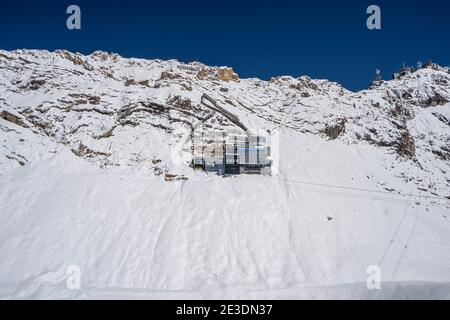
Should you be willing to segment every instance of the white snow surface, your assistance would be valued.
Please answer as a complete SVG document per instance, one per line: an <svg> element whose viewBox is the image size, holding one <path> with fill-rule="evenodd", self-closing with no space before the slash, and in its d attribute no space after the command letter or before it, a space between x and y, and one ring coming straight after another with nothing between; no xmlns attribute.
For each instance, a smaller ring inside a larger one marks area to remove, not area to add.
<svg viewBox="0 0 450 320"><path fill-rule="evenodd" d="M280 77L267 82L256 79L225 81L189 73L192 68L218 70L196 63L187 65L176 61L128 59L101 51L88 56L61 51L18 50L0 52L0 299L102 299L450 299L450 156L449 75L440 69L422 69L400 80L385 82L376 88L354 93L326 80ZM221 177L193 171L187 164L190 147L189 133L198 123L216 128L236 125L201 103L201 96L206 93L248 127L279 130L279 174L270 176L251 176ZM381 290L369 290L366 285L368 266L379 265L381 272ZM81 269L81 289L69 290L67 268L76 265ZM331 139L326 133L326 127L340 123L344 119L346 129ZM403 152L405 134L414 141L414 154ZM190 106L178 103L189 100Z"/></svg>

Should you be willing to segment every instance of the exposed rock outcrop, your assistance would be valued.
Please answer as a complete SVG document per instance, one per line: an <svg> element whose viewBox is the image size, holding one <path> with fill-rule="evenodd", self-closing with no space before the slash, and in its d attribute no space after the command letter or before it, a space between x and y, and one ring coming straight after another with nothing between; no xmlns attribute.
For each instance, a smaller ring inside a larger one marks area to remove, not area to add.
<svg viewBox="0 0 450 320"><path fill-rule="evenodd" d="M22 127L27 128L28 128L28 125L25 124L24 120L20 117L9 112L4 110L0 112L0 118L1 118L7 121L15 124Z"/></svg>
<svg viewBox="0 0 450 320"><path fill-rule="evenodd" d="M408 133L410 132L404 132L399 140L397 144L397 152L401 155L408 156L406 157L414 158L416 154L416 146L414 138Z"/></svg>
<svg viewBox="0 0 450 320"><path fill-rule="evenodd" d="M344 117L339 119L338 118L334 124L327 125L323 131L326 136L331 140L334 140L338 138L341 134L345 133L345 125L347 121Z"/></svg>
<svg viewBox="0 0 450 320"><path fill-rule="evenodd" d="M220 68L217 75L217 79L223 81L227 82L231 81L235 81L239 80L239 76L238 74L234 72L232 68Z"/></svg>

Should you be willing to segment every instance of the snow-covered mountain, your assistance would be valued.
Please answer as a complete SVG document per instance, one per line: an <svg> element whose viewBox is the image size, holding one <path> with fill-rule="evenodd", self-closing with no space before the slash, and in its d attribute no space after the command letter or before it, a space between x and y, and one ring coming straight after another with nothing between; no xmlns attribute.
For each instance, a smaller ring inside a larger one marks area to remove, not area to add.
<svg viewBox="0 0 450 320"><path fill-rule="evenodd" d="M334 82L307 78L279 77L267 81L240 78L230 67L211 67L198 63L123 58L115 54L96 52L88 56L62 51L17 50L12 52L0 51L0 257L0 298L34 297L235 298L357 298L428 297L449 298L450 276L450 77L448 69L433 64L395 80L381 82L364 91L351 92ZM191 132L200 126L210 128L236 127L262 129L279 132L279 173L271 176L241 176L226 178L194 171L188 165L192 149ZM382 290L369 291L366 286L367 266L378 265L382 272ZM82 271L81 290L68 290L66 268L76 264Z"/></svg>

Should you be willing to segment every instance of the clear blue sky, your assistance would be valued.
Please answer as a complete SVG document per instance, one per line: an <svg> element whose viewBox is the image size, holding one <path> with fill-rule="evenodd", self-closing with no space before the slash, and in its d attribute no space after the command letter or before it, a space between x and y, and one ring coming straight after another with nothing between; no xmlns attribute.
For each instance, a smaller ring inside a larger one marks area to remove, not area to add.
<svg viewBox="0 0 450 320"><path fill-rule="evenodd" d="M8 50L26 48L55 50L62 48L87 54L99 49L118 53L126 57L136 57L169 59L173 58L186 62L197 60L210 65L230 65L243 77L258 77L264 79L279 75L301 76L306 74L316 78L325 78L336 81L353 90L365 88L369 83L376 68L381 68L383 78L390 78L390 74L404 62L413 65L418 61L432 60L443 65L450 65L450 0L417 1L413 0L328 0L303 1L299 0L207 0L166 0L156 1L134 0L119 1L51 0L34 1L14 0L2 0L0 4L0 48ZM69 4L78 4L82 11L82 31L70 31L66 29L66 9ZM369 4L378 4L382 11L382 31L369 31L366 27L366 10Z"/></svg>

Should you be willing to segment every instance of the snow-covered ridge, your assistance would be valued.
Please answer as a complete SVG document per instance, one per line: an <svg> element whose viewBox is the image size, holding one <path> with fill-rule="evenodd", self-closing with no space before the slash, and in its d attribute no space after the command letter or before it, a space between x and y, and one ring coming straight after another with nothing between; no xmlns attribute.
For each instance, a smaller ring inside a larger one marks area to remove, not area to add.
<svg viewBox="0 0 450 320"><path fill-rule="evenodd" d="M448 165L450 158L450 133L449 126L450 76L444 68L425 68L397 80L387 81L372 89L354 93L345 89L338 84L324 80L313 80L308 77L279 77L266 81L255 79L240 79L230 67L209 67L197 62L186 64L175 61L128 59L101 51L86 56L65 51L18 50L10 52L0 50L0 128L5 138L1 147L0 172L5 172L52 154L61 146L101 167L125 167L140 168L146 172L183 176L190 176L188 165L175 165L172 158L173 148L186 140L181 147L188 153L192 145L185 135L200 125L212 128L240 125L251 128L275 129L286 128L302 133L319 135L326 139L337 139L347 144L377 145L388 153L398 154L398 162L410 161L417 170L410 175L404 171L404 179L414 181L418 188L443 196L449 196ZM203 101L203 96L212 97L224 113L219 112Z"/></svg>

